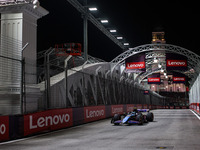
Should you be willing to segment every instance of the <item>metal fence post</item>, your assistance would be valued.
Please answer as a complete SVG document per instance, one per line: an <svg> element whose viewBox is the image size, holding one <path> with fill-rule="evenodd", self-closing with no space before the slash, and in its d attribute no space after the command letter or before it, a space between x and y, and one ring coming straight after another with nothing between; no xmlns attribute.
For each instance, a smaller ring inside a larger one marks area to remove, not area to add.
<svg viewBox="0 0 200 150"><path fill-rule="evenodd" d="M20 91L21 89L20 93L21 92L20 96L21 102L21 114L25 114L23 113L26 112L26 101L25 86L25 58L22 58L21 63L21 87Z"/></svg>
<svg viewBox="0 0 200 150"><path fill-rule="evenodd" d="M65 68L65 78L66 92L66 107L70 106L69 105L68 94L68 65L66 65Z"/></svg>

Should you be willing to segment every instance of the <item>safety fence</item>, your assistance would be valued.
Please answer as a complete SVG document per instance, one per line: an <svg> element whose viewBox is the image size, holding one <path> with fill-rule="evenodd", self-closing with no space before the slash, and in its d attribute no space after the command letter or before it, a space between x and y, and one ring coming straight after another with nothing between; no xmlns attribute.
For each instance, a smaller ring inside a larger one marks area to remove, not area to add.
<svg viewBox="0 0 200 150"><path fill-rule="evenodd" d="M128 104L126 105L104 105L96 106L78 107L62 109L55 109L44 111L33 113L22 115L20 115L0 116L0 141L4 141L16 139L40 133L48 132L60 129L74 126L103 119L108 118L114 116L114 114L123 114L123 113L132 111L135 107L139 109L165 109L165 107L164 106L160 106L143 104ZM186 109L186 107L185 107L181 109Z"/></svg>
<svg viewBox="0 0 200 150"><path fill-rule="evenodd" d="M8 37L4 35L0 35L0 115L22 114L28 110L32 109L37 110L37 105L36 107L37 99L36 95L41 92L36 88L37 82L37 67L36 60L31 57L34 57L29 55L29 49L24 50L23 46L25 47L26 44L23 45L22 42L13 38Z"/></svg>
<svg viewBox="0 0 200 150"><path fill-rule="evenodd" d="M22 42L18 40L1 35L0 36L0 115L16 113L20 113L20 108L21 106L20 99L22 80Z"/></svg>

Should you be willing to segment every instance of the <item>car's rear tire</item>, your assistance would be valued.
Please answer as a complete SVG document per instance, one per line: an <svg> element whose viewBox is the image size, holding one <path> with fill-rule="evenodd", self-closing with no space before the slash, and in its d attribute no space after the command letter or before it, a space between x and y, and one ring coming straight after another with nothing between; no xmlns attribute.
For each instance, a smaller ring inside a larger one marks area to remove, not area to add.
<svg viewBox="0 0 200 150"><path fill-rule="evenodd" d="M154 118L154 114L151 112L149 113L148 113L146 117L147 121L152 122L153 122Z"/></svg>

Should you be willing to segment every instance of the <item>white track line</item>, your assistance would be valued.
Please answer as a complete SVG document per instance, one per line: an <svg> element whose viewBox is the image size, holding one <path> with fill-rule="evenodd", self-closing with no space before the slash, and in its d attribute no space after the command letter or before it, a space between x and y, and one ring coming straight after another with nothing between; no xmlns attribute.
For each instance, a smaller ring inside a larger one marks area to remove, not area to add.
<svg viewBox="0 0 200 150"><path fill-rule="evenodd" d="M200 120L199 114L198 116L193 110L190 110L196 117Z"/></svg>

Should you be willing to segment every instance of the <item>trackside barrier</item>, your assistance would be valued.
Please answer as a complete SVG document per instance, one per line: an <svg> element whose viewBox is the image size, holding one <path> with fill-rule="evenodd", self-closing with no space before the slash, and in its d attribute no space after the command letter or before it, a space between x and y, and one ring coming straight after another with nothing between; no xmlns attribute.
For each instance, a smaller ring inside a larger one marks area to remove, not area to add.
<svg viewBox="0 0 200 150"><path fill-rule="evenodd" d="M108 105L84 107L74 108L60 109L56 109L50 110L34 113L24 115L4 116L0 116L0 141L4 141L11 140L33 135L39 133L52 131L60 129L74 126L107 118L111 117L115 114L122 114L126 112L130 112L131 111L136 107L139 109L148 108L148 109L165 108L165 107L153 105L139 104L129 104L125 105ZM191 107L196 108L192 104Z"/></svg>
<svg viewBox="0 0 200 150"><path fill-rule="evenodd" d="M24 136L25 136L43 131L51 131L59 129L73 126L73 115L72 108L68 108L70 109L64 109L50 110L42 112L40 112L32 114L24 115Z"/></svg>
<svg viewBox="0 0 200 150"><path fill-rule="evenodd" d="M193 110L199 114L200 114L200 103L191 103L189 108L192 110Z"/></svg>
<svg viewBox="0 0 200 150"><path fill-rule="evenodd" d="M1 117L0 118L0 141L7 140L9 140L9 117L7 116L3 116Z"/></svg>

